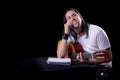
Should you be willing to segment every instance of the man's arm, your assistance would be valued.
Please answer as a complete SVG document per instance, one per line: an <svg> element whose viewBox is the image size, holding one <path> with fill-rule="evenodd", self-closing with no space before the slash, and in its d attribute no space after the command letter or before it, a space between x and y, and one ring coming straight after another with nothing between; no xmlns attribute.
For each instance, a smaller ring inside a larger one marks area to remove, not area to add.
<svg viewBox="0 0 120 80"><path fill-rule="evenodd" d="M60 58L65 57L66 53L67 55L68 49L68 45L69 45L67 41L68 40L62 39L59 43L57 49L57 57Z"/></svg>
<svg viewBox="0 0 120 80"><path fill-rule="evenodd" d="M106 55L101 55L104 54L104 51L102 52L98 52L94 54L94 59L85 59L84 62L89 63L99 63L97 64L101 63L108 62L112 61L112 53L111 48L109 48L105 50L106 53L107 51L107 53L106 57L108 55L107 59L105 56ZM99 57L99 55L100 55L100 56Z"/></svg>
<svg viewBox="0 0 120 80"><path fill-rule="evenodd" d="M69 44L67 40L68 40L68 36L70 32L70 30L73 24L72 22L72 18L68 20L64 25L64 33L62 37L61 43L59 45L57 49L57 56L58 58L65 57L66 53L67 55L68 49Z"/></svg>

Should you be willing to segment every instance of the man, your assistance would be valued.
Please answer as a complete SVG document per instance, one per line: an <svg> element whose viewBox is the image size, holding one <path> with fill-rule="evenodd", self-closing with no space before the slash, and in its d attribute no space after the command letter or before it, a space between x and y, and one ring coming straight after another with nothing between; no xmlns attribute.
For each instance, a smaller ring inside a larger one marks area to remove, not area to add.
<svg viewBox="0 0 120 80"><path fill-rule="evenodd" d="M57 57L60 58L65 57L66 53L67 55L68 49L68 48L71 42L72 43L79 42L81 45L85 53L86 51L89 54L93 54L94 57L90 58L87 59L83 58L82 54L84 53L80 52L79 52L76 57L77 60L81 62L86 62L84 63L92 64L96 63L101 64L112 67L112 55L111 46L107 35L104 30L100 27L99 26L87 23L78 11L77 9L72 8L68 9L65 13L64 20L65 23L64 24L64 34L63 34L61 42L57 49ZM106 54L107 56L107 57L105 56Z"/></svg>

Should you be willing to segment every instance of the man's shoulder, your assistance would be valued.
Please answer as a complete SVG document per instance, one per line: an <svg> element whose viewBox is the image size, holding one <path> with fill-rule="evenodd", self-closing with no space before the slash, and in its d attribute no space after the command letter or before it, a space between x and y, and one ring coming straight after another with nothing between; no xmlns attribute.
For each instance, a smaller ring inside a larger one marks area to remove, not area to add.
<svg viewBox="0 0 120 80"><path fill-rule="evenodd" d="M98 32L102 30L104 30L99 26L94 24L90 24L89 26L90 30L94 31L98 31Z"/></svg>

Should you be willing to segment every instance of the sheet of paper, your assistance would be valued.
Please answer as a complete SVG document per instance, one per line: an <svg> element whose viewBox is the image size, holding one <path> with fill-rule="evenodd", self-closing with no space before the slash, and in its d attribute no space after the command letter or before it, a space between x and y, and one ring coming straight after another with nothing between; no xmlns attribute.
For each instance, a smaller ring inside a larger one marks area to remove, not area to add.
<svg viewBox="0 0 120 80"><path fill-rule="evenodd" d="M69 58L58 58L52 57L48 57L47 62L46 60L47 64L49 64L62 65L70 65L71 63L71 59Z"/></svg>

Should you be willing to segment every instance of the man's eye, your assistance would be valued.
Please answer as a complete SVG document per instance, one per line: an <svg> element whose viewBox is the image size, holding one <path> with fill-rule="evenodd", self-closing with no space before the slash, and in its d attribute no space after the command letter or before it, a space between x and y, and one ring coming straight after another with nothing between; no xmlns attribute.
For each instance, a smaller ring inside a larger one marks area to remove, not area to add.
<svg viewBox="0 0 120 80"><path fill-rule="evenodd" d="M66 19L69 20L71 18L69 17Z"/></svg>
<svg viewBox="0 0 120 80"><path fill-rule="evenodd" d="M73 14L73 16L76 16L76 14Z"/></svg>

